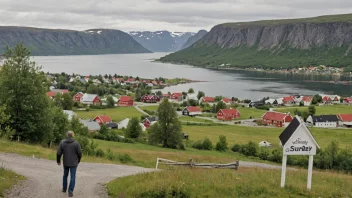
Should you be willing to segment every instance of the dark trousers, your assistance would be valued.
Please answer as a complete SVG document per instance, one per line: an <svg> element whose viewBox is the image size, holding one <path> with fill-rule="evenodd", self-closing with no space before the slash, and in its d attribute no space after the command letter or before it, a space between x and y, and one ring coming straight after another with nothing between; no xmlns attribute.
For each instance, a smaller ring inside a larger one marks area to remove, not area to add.
<svg viewBox="0 0 352 198"><path fill-rule="evenodd" d="M68 175L70 172L70 183L68 192L70 193L74 193L73 192L75 186L75 182L77 166L75 167L65 167L64 165L63 185L63 190L67 191L67 184L68 186L67 181Z"/></svg>

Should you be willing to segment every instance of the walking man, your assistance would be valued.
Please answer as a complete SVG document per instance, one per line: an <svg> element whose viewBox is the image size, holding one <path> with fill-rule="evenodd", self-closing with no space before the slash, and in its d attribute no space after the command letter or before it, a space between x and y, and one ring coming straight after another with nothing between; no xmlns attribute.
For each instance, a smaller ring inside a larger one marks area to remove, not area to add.
<svg viewBox="0 0 352 198"><path fill-rule="evenodd" d="M80 162L82 155L80 144L75 140L73 139L74 135L74 131L68 131L67 134L67 139L65 139L61 141L57 151L57 164L61 166L61 157L63 154L63 165L64 169L63 180L63 185L62 192L66 193L67 189L67 181L68 175L70 172L70 183L68 191L69 198L73 196L73 192L75 185L75 180L77 167Z"/></svg>

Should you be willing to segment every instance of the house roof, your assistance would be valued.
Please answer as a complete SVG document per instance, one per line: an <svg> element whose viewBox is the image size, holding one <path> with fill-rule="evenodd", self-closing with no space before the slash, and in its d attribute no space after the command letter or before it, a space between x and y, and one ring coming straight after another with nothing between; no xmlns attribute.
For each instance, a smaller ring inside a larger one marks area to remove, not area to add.
<svg viewBox="0 0 352 198"><path fill-rule="evenodd" d="M323 99L323 101L330 101L332 99L328 96L324 96Z"/></svg>
<svg viewBox="0 0 352 198"><path fill-rule="evenodd" d="M338 114L339 119L344 122L352 122L352 114Z"/></svg>
<svg viewBox="0 0 352 198"><path fill-rule="evenodd" d="M224 101L222 102L229 103L232 101L230 98L223 98L222 100Z"/></svg>
<svg viewBox="0 0 352 198"><path fill-rule="evenodd" d="M58 93L54 92L50 91L52 92L48 92L45 94L49 97L53 97Z"/></svg>
<svg viewBox="0 0 352 198"><path fill-rule="evenodd" d="M170 94L173 96L177 96L178 97L182 96L182 93L179 93L178 92Z"/></svg>
<svg viewBox="0 0 352 198"><path fill-rule="evenodd" d="M294 96L285 96L287 97L283 97L283 102L291 102L295 100Z"/></svg>
<svg viewBox="0 0 352 198"><path fill-rule="evenodd" d="M83 103L85 101L89 101L90 102L94 100L98 95L94 94L87 94L87 93L83 95L82 98Z"/></svg>
<svg viewBox="0 0 352 198"><path fill-rule="evenodd" d="M97 122L90 120L86 120L80 119L80 122L90 130L88 131L95 131L100 130L100 126Z"/></svg>
<svg viewBox="0 0 352 198"><path fill-rule="evenodd" d="M302 101L307 102L311 102L313 98L313 96L303 96L302 99Z"/></svg>
<svg viewBox="0 0 352 198"><path fill-rule="evenodd" d="M144 119L147 120L149 123L158 121L160 119L157 117L148 117Z"/></svg>
<svg viewBox="0 0 352 198"><path fill-rule="evenodd" d="M338 120L337 116L335 115L322 115L318 116L311 116L313 120L313 122L337 122Z"/></svg>
<svg viewBox="0 0 352 198"><path fill-rule="evenodd" d="M352 98L351 97L347 97L343 99L346 101L352 101Z"/></svg>
<svg viewBox="0 0 352 198"><path fill-rule="evenodd" d="M269 111L265 113L262 118L268 120L280 121L284 120L287 115L286 113L276 112L273 111Z"/></svg>
<svg viewBox="0 0 352 198"><path fill-rule="evenodd" d="M145 95L141 98L146 100L153 99L154 97L158 97L159 96L152 95Z"/></svg>
<svg viewBox="0 0 352 198"><path fill-rule="evenodd" d="M96 120L97 118L101 118L99 119L105 123L112 122L112 119L107 115L103 115L101 116L97 116L93 119Z"/></svg>
<svg viewBox="0 0 352 198"><path fill-rule="evenodd" d="M133 100L132 97L128 96L121 96L119 100L119 101L123 102L127 102Z"/></svg>
<svg viewBox="0 0 352 198"><path fill-rule="evenodd" d="M110 128L118 128L118 124L114 122L110 122L112 123L107 123L106 126Z"/></svg>
<svg viewBox="0 0 352 198"><path fill-rule="evenodd" d="M72 120L73 117L77 117L77 114L74 112L70 110L63 110L63 111L67 116L68 114L68 120Z"/></svg>
<svg viewBox="0 0 352 198"><path fill-rule="evenodd" d="M221 109L218 111L222 111L224 113L222 114L229 115L236 115L238 111L238 113L240 112L236 109Z"/></svg>
<svg viewBox="0 0 352 198"><path fill-rule="evenodd" d="M133 78L128 78L128 80L126 81L130 82L134 82L136 80Z"/></svg>
<svg viewBox="0 0 352 198"><path fill-rule="evenodd" d="M123 120L118 123L118 127L119 129L126 128L127 128L127 126L129 122L129 118L127 118Z"/></svg>
<svg viewBox="0 0 352 198"><path fill-rule="evenodd" d="M214 102L215 101L213 97L211 97L205 96L207 97L203 97L203 101L206 102Z"/></svg>
<svg viewBox="0 0 352 198"><path fill-rule="evenodd" d="M201 110L201 108L196 106L188 106L184 108L188 108L186 109L190 112L200 112Z"/></svg>
<svg viewBox="0 0 352 198"><path fill-rule="evenodd" d="M52 92L61 93L69 93L69 90L67 89L53 89Z"/></svg>
<svg viewBox="0 0 352 198"><path fill-rule="evenodd" d="M198 100L197 94L195 93L191 94L188 94L187 97L189 100Z"/></svg>

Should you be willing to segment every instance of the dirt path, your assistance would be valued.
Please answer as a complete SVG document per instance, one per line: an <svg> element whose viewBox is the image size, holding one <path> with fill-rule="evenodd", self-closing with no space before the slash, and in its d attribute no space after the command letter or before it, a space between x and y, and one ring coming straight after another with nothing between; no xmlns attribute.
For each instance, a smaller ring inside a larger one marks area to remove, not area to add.
<svg viewBox="0 0 352 198"><path fill-rule="evenodd" d="M67 194L61 192L62 184L63 167L57 165L55 161L25 157L14 154L0 153L0 166L2 163L5 168L12 170L21 175L25 176L27 180L14 187L7 196L10 198L14 197L25 198L58 198L67 197ZM108 197L105 189L104 184L116 178L135 174L139 173L152 171L153 170L139 167L107 164L87 163L83 162L79 164L76 175L76 187L74 193L74 197L82 197L86 198L101 197Z"/></svg>

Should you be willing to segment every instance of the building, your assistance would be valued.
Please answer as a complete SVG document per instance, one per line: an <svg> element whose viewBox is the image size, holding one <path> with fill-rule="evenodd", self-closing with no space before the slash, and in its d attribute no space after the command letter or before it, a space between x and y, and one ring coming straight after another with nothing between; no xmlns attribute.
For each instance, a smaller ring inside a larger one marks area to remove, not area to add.
<svg viewBox="0 0 352 198"><path fill-rule="evenodd" d="M313 98L313 96L303 96L301 101L303 102L304 106L310 106L312 102Z"/></svg>
<svg viewBox="0 0 352 198"><path fill-rule="evenodd" d="M191 116L201 115L202 113L201 108L196 106L188 106L184 108L182 112L182 115L186 115Z"/></svg>
<svg viewBox="0 0 352 198"><path fill-rule="evenodd" d="M220 120L229 121L233 120L237 118L240 118L240 112L236 109L220 109L217 114L217 119Z"/></svg>
<svg viewBox="0 0 352 198"><path fill-rule="evenodd" d="M70 92L66 89L52 89L51 91L46 93L47 96L53 99L56 95L56 94L60 93L61 94L68 93Z"/></svg>
<svg viewBox="0 0 352 198"><path fill-rule="evenodd" d="M77 114L74 112L70 110L63 110L64 114L66 114L68 116L68 120L70 121L73 119L71 118L77 117Z"/></svg>
<svg viewBox="0 0 352 198"><path fill-rule="evenodd" d="M266 103L263 103L266 101L261 100L259 101L253 101L248 104L248 107L251 108L258 106L262 106Z"/></svg>
<svg viewBox="0 0 352 198"><path fill-rule="evenodd" d="M130 120L131 119L127 118L118 123L118 129L120 129L127 128L128 124ZM144 130L145 132L146 128L143 123L139 123L142 129L143 132Z"/></svg>
<svg viewBox="0 0 352 198"><path fill-rule="evenodd" d="M187 93L186 99L187 101L192 100L198 101L198 97L196 93L189 93L188 95Z"/></svg>
<svg viewBox="0 0 352 198"><path fill-rule="evenodd" d="M80 102L84 94L81 92L78 93L73 96L73 100L79 102Z"/></svg>
<svg viewBox="0 0 352 198"><path fill-rule="evenodd" d="M233 102L232 99L228 98L222 98L222 100L221 101L227 105L233 104L231 103Z"/></svg>
<svg viewBox="0 0 352 198"><path fill-rule="evenodd" d="M270 143L265 140L263 142L262 140L259 144L260 147L270 147L271 145L271 143Z"/></svg>
<svg viewBox="0 0 352 198"><path fill-rule="evenodd" d="M352 127L352 114L338 114L337 116L339 120L339 125L341 126L350 127L348 128Z"/></svg>
<svg viewBox="0 0 352 198"><path fill-rule="evenodd" d="M120 107L121 106L133 106L134 101L133 101L132 97L128 96L121 96L118 103Z"/></svg>
<svg viewBox="0 0 352 198"><path fill-rule="evenodd" d="M109 116L105 115L101 115L103 116L97 116L92 120L98 123L99 125L111 123L112 121L112 120Z"/></svg>
<svg viewBox="0 0 352 198"><path fill-rule="evenodd" d="M284 113L271 111L267 111L262 117L263 124L265 124L271 126L273 125L279 127L287 126L292 120L293 119L290 113Z"/></svg>
<svg viewBox="0 0 352 198"><path fill-rule="evenodd" d="M347 97L343 99L343 103L346 104L352 104L352 97Z"/></svg>
<svg viewBox="0 0 352 198"><path fill-rule="evenodd" d="M295 104L295 97L293 96L286 96L288 97L283 97L283 104L287 106L291 106Z"/></svg>
<svg viewBox="0 0 352 198"><path fill-rule="evenodd" d="M93 105L100 105L102 102L100 98L99 99L98 95L94 94L84 94L81 99L80 101L82 104Z"/></svg>
<svg viewBox="0 0 352 198"><path fill-rule="evenodd" d="M336 115L321 115L319 116L310 116L308 117L306 122L310 124L311 124L316 127L327 128L336 128L338 125L338 121L339 121Z"/></svg>
<svg viewBox="0 0 352 198"><path fill-rule="evenodd" d="M331 104L332 102L331 98L328 96L324 96L322 99L324 104Z"/></svg>
<svg viewBox="0 0 352 198"><path fill-rule="evenodd" d="M172 93L170 97L170 99L174 100L181 101L183 96L182 93Z"/></svg>
<svg viewBox="0 0 352 198"><path fill-rule="evenodd" d="M215 101L216 100L212 97L205 96L205 97L200 98L200 102L203 103L214 103Z"/></svg>
<svg viewBox="0 0 352 198"><path fill-rule="evenodd" d="M143 97L142 95L141 101L145 103L156 103L160 101L160 97L155 95L144 95Z"/></svg>
<svg viewBox="0 0 352 198"><path fill-rule="evenodd" d="M100 129L100 125L96 122L92 120L86 120L80 119L80 122L86 127L87 127L90 132L92 132L99 131Z"/></svg>
<svg viewBox="0 0 352 198"><path fill-rule="evenodd" d="M145 127L148 128L152 125L156 123L159 119L158 117L147 117L149 118L145 118L142 122Z"/></svg>

